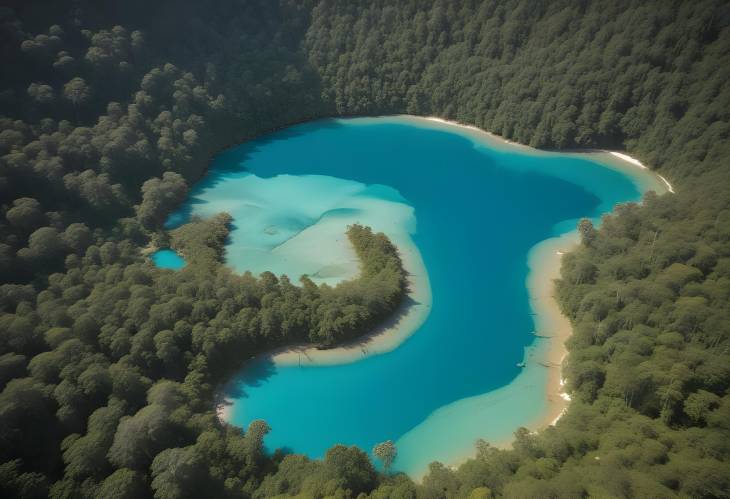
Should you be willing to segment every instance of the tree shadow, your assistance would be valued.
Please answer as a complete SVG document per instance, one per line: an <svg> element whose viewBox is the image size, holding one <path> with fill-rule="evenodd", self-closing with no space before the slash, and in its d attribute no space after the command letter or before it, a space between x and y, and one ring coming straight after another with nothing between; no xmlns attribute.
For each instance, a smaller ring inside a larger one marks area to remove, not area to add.
<svg viewBox="0 0 730 499"><path fill-rule="evenodd" d="M410 309L415 306L422 304L414 299L409 295L405 295L400 304L395 311L388 315L388 317L379 322L371 331L359 337L336 345L335 348L359 348L362 352L364 357L369 354L367 346L373 339L399 326L402 320L406 318L410 313Z"/></svg>
<svg viewBox="0 0 730 499"><path fill-rule="evenodd" d="M285 126L266 131L254 138L246 139L239 143L221 151L214 156L209 165L209 170L202 182L206 182L206 178L210 177L211 186L215 185L222 175L240 172L252 173L246 164L254 155L262 151L267 146L274 143L285 141L300 137L320 129L336 129L344 126L334 118L315 118L314 122L309 120L294 122Z"/></svg>
<svg viewBox="0 0 730 499"><path fill-rule="evenodd" d="M227 400L234 399L248 398L247 387L259 387L278 371L269 354L263 356L252 359L249 363L245 365L225 384L220 392L218 404L228 405L232 404Z"/></svg>

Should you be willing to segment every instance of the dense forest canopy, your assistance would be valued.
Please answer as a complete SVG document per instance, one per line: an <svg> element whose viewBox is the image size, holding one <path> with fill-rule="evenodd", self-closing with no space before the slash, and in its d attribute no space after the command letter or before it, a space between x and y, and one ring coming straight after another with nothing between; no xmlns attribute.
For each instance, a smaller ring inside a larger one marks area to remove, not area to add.
<svg viewBox="0 0 730 499"><path fill-rule="evenodd" d="M0 319L0 487L3 497L133 498L146 497L371 497L375 498L508 497L728 497L730 493L730 339L730 9L725 1L473 0L356 0L76 1L30 2L15 0L0 6ZM295 122L324 116L393 113L436 115L473 124L519 142L545 148L624 148L671 179L678 193L620 207L597 230L584 224L582 247L565 258L558 298L575 325L564 372L574 400L559 424L535 435L519 429L511 450L500 450L479 441L473 458L455 470L435 463L422 483L377 472L362 449L334 446L323 460L261 451L267 424L259 420L244 431L221 424L214 414L215 387L252 355L276 345L305 340L326 346L361 333L397 306L405 282L395 250L385 238L363 228L351 228L350 237L364 266L361 278L338 288L317 287L305 278L299 287L282 275L238 276L220 263L228 220L224 214L166 232L160 225L204 173L211 155L228 145ZM140 252L150 244L177 248L193 263L180 273L155 269Z"/></svg>

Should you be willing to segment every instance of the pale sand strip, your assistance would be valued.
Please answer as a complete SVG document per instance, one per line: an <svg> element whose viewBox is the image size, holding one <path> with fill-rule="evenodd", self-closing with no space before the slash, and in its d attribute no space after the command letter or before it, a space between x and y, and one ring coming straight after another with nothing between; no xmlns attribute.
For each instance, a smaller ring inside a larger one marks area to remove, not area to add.
<svg viewBox="0 0 730 499"><path fill-rule="evenodd" d="M607 151L612 155L621 159L627 162L637 166L643 169L649 169L641 161L626 154L614 151ZM664 176L657 174L657 177L666 185L667 191L671 193L675 193L674 189L672 185Z"/></svg>
<svg viewBox="0 0 730 499"><path fill-rule="evenodd" d="M404 267L409 274L409 299L396 314L394 319L361 340L332 349L321 350L308 345L295 345L264 354L279 366L304 365L335 365L355 362L367 356L385 353L394 350L424 323L431 309L431 291L427 272L419 251L410 238L406 240L393 238L393 242L399 249ZM567 353L564 343L573 331L570 322L563 314L554 296L554 280L560 276L561 256L577 245L577 232L573 231L541 242L531 250L529 262L528 288L535 313L536 331L540 334L551 331L551 347L546 360L556 368L549 369L547 384L548 411L532 427L541 428L555 424L564 413L571 398L563 389L564 382L560 368ZM428 121L468 130L493 144L497 143L527 150L533 153L550 153L512 142L477 127L435 117L417 117L405 115L400 117L412 122ZM600 154L610 155L644 171L632 173L634 177L640 177L640 183L645 186L658 187L651 179L653 173L638 160L624 153L612 151L577 152L598 158ZM219 419L223 421L230 417L230 401L222 398L216 406ZM621 164L606 161L606 166L614 167L631 175ZM666 186L669 192L674 193L672 186L663 176L656 175Z"/></svg>
<svg viewBox="0 0 730 499"><path fill-rule="evenodd" d="M564 343L572 333L572 326L569 319L563 315L555 295L555 280L560 277L562 255L575 248L579 240L577 230L559 236L545 240L533 247L528 258L529 271L527 285L535 318L535 325L537 333L551 336L550 341L551 346L547 354L547 363L552 366L548 371L547 390L548 411L531 427L539 429L555 424L565 412L571 397L564 389L565 382L562 376L562 363L568 353ZM625 153L605 150L586 151L578 151L574 154L585 155L599 161L609 155L622 161L601 161L605 166L617 169L635 179L643 192L654 190L659 194L666 192L675 193L673 187L664 177L653 172L637 159ZM475 133L478 139L487 140L491 145L495 143L528 150L533 154L552 154L525 145L514 143L497 135L473 126L433 116L420 118L405 115L404 118L414 122L424 120L450 126L454 126ZM624 164L640 168L640 170L624 168ZM657 179L661 180L663 185L658 183Z"/></svg>
<svg viewBox="0 0 730 499"><path fill-rule="evenodd" d="M612 155L637 166L643 169L648 169L645 165L635 158L623 153L614 151L607 151Z"/></svg>
<svg viewBox="0 0 730 499"><path fill-rule="evenodd" d="M386 353L395 349L420 328L427 318L431 309L432 298L429 277L420 252L414 242L407 236L388 236L398 249L402 264L408 276L408 292L406 298L392 318L371 333L358 340L330 349L322 350L308 344L288 346L265 353L253 360L268 358L277 366L316 366L348 364L361 360L368 356ZM216 402L216 413L221 423L230 420L233 401L225 395L227 390L223 387Z"/></svg>
<svg viewBox="0 0 730 499"><path fill-rule="evenodd" d="M675 191L673 188L673 187L667 180L664 176L660 175L657 176L666 184L666 185L668 192L673 193L675 193Z"/></svg>
<svg viewBox="0 0 730 499"><path fill-rule="evenodd" d="M549 336L550 345L545 354L544 361L548 366L547 371L547 411L531 426L537 430L555 424L567 408L570 397L564 390L564 381L562 377L562 364L568 352L565 343L572 333L572 326L569 319L562 312L555 296L555 280L559 278L563 255L576 247L579 240L577 230L542 241L531 250L528 260L529 273L527 279L527 285L534 316L536 332L543 336Z"/></svg>
<svg viewBox="0 0 730 499"><path fill-rule="evenodd" d="M426 268L419 250L409 237L391 237L392 241L398 249L404 268L408 275L408 292L405 301L391 319L371 333L358 340L330 349L323 350L309 345L297 345L281 349L267 355L277 366L308 365L337 365L355 362L367 356L386 353L395 349L418 329L425 321L430 313L432 300L430 284Z"/></svg>
<svg viewBox="0 0 730 499"><path fill-rule="evenodd" d="M646 190L656 190L658 194L663 193L665 187L667 192L675 193L673 186L665 177L656 173L651 170L639 160L623 152L602 149L588 150L560 150L559 153L569 153L583 155L600 162L605 165L627 173L623 166L627 164L647 171L637 179ZM530 154L545 155L555 154L550 151L545 151L511 141L493 133L478 128L472 125L468 125L455 121L447 120L433 116L425 117L417 117L406 115L397 115L416 124L419 121L427 121L460 128L471 132L475 132L478 137L489 142L493 145L508 146L525 150ZM622 161L620 162L606 161L601 155L609 155ZM663 185L659 186L652 180L655 178L661 181ZM628 173L634 177L638 176Z"/></svg>

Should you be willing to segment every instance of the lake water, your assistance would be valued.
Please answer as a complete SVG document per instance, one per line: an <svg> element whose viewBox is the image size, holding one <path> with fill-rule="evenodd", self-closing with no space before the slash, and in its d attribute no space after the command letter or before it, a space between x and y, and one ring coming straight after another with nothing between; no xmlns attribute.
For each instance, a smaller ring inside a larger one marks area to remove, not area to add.
<svg viewBox="0 0 730 499"><path fill-rule="evenodd" d="M186 266L186 261L172 249L161 249L154 252L151 256L152 261L157 267L167 269L178 270Z"/></svg>
<svg viewBox="0 0 730 499"><path fill-rule="evenodd" d="M580 216L598 217L618 203L637 199L653 182L604 165L584 155L548 153L510 146L473 131L408 116L319 121L288 128L224 152L215 158L208 176L195 187L187 204L167 222L176 226L192 214L207 216L226 210L234 216L235 227L227 247L226 262L239 271L286 273L295 280L302 272L330 285L357 274L357 262L343 235L347 223L365 223L399 241L413 241L421 253L431 285L432 307L424 325L394 351L337 366L279 366L266 359L248 365L229 387L233 401L228 420L244 428L254 419L265 419L273 429L266 439L268 449L283 447L318 459L335 443L354 444L368 451L378 442L394 439L399 453L393 467L419 477L433 459L451 463L472 451L476 437L503 442L519 427L534 424L546 408L546 369L530 361L524 370L516 364L541 354L545 347L532 332L535 328L526 286L528 251L540 241L572 230Z"/></svg>

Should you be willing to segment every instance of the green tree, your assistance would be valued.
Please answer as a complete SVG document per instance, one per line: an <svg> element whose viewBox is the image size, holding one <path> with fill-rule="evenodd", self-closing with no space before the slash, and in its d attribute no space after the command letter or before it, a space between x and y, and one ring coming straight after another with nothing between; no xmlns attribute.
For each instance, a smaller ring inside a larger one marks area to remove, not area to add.
<svg viewBox="0 0 730 499"><path fill-rule="evenodd" d="M137 215L142 224L149 229L154 228L161 224L167 214L180 203L184 200L188 190L187 184L181 175L171 172L165 172L161 178L154 178L149 180L144 183L141 189L142 193L142 202L137 207Z"/></svg>
<svg viewBox="0 0 730 499"><path fill-rule="evenodd" d="M38 201L33 198L20 198L13 201L13 207L6 212L6 218L11 225L26 232L30 232L40 227L45 222L45 216Z"/></svg>
<svg viewBox="0 0 730 499"><path fill-rule="evenodd" d="M718 395L704 390L699 390L695 393L690 394L684 402L684 412L696 423L703 422L711 409L719 404L720 398Z"/></svg>
<svg viewBox="0 0 730 499"><path fill-rule="evenodd" d="M324 461L324 466L329 477L338 481L344 489L350 490L353 495L369 492L375 485L376 474L366 454L361 450L354 446L348 447L341 445L336 445L327 451Z"/></svg>
<svg viewBox="0 0 730 499"><path fill-rule="evenodd" d="M383 464L383 468L385 473L387 474L390 467L397 454L397 450L395 445L392 440L388 440L374 446L373 451L373 455L380 459Z"/></svg>
<svg viewBox="0 0 730 499"><path fill-rule="evenodd" d="M75 77L64 85L63 91L63 95L73 106L75 111L89 100L91 93L91 89L84 79L79 77Z"/></svg>
<svg viewBox="0 0 730 499"><path fill-rule="evenodd" d="M147 495L146 481L143 474L127 468L121 468L116 470L105 478L101 484L98 493L99 499L137 499Z"/></svg>
<svg viewBox="0 0 730 499"><path fill-rule="evenodd" d="M592 223L589 219L584 218L579 221L578 227L578 231L581 239L581 243L586 246L590 246L596 238L596 231Z"/></svg>
<svg viewBox="0 0 730 499"><path fill-rule="evenodd" d="M205 494L205 473L193 446L184 448L173 448L164 450L157 455L151 465L152 479L152 488L155 493L155 498L162 499L172 499L195 498Z"/></svg>

